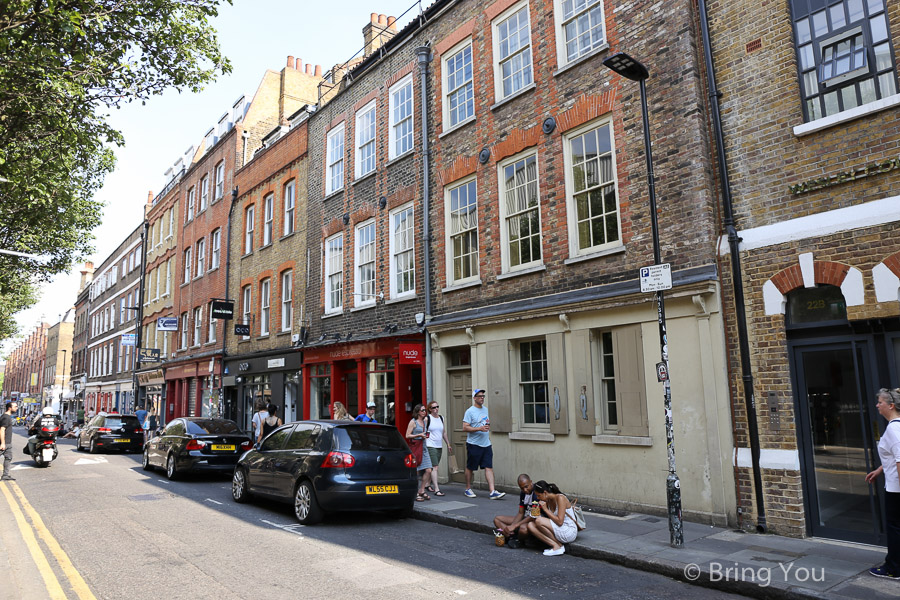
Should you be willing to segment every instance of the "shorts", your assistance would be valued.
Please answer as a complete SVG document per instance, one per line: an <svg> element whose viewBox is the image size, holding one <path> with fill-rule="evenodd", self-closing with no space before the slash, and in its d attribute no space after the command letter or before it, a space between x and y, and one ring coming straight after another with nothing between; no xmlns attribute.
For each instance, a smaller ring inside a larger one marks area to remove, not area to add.
<svg viewBox="0 0 900 600"><path fill-rule="evenodd" d="M442 455L442 448L438 447L426 447L431 459L432 467L436 467L439 465Z"/></svg>
<svg viewBox="0 0 900 600"><path fill-rule="evenodd" d="M493 457L492 446L488 446L484 447L471 444L467 442L466 447L467 454L466 469L472 471L476 471L480 468L485 469L493 469L492 461Z"/></svg>

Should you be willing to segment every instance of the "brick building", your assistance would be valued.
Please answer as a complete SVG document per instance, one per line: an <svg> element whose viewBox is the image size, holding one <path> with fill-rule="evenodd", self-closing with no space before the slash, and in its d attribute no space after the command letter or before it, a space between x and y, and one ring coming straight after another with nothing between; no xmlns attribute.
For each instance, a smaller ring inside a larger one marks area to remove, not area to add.
<svg viewBox="0 0 900 600"><path fill-rule="evenodd" d="M67 421L67 426L71 426L75 421L78 411L84 411L84 391L87 378L87 354L90 319L89 315L90 285L93 278L94 267L92 262L86 262L82 270L78 293L74 305L74 311L75 317L73 330L71 368L69 376L70 389L65 395L67 402L67 407L73 419Z"/></svg>
<svg viewBox="0 0 900 600"><path fill-rule="evenodd" d="M224 413L220 404L225 336L223 325L211 317L212 300L226 298L225 270L222 257L227 243L229 216L233 201L234 172L249 160L254 150L262 145L262 139L301 107L315 102L321 69L318 75L310 69L303 71L299 62L289 57L287 66L280 71L267 70L250 101L242 97L219 120L217 126L208 131L198 152L180 180L180 207L174 221L178 229L173 278L173 310L178 319L178 333L164 366L166 383L164 421L183 415L218 415Z"/></svg>
<svg viewBox="0 0 900 600"><path fill-rule="evenodd" d="M10 354L7 360L6 372L4 382L4 398L18 400L23 413L40 405L44 380L44 369L47 339L47 332L50 326L46 323L39 323Z"/></svg>
<svg viewBox="0 0 900 600"><path fill-rule="evenodd" d="M45 358L42 406L49 406L53 408L55 413L62 416L64 412L63 399L69 380L69 362L72 358L75 312L74 307L61 316L60 321L52 326L48 330Z"/></svg>
<svg viewBox="0 0 900 600"><path fill-rule="evenodd" d="M422 98L416 50L426 43L427 24L421 18L398 32L394 18L373 13L363 29L364 47L362 58L330 70L322 87L322 102L310 119L308 239L309 257L305 321L309 335L304 345L303 410L304 418L328 418L333 412L333 402L342 401L352 416L365 411L368 400L376 403L376 420L404 428L413 405L425 399L424 336L415 315L425 313L427 290L426 241L422 233L425 214L422 139L429 134L421 122Z"/></svg>
<svg viewBox="0 0 900 600"><path fill-rule="evenodd" d="M754 403L748 412L737 345L729 355L736 436L739 504L749 528L762 518L771 531L787 535L810 535L884 544L881 482L870 487L863 475L879 463L875 447L886 424L876 411L873 399L878 388L900 386L900 242L897 238L900 200L900 131L896 49L900 32L900 4L878 0L792 0L768 5L752 2L709 2L709 21L720 102L736 234L741 240L738 256L741 271L725 270L724 287L729 290L736 275L744 290L745 305L735 305L728 293L728 337L736 339L738 317L746 316ZM760 448L756 478L751 450L753 440ZM756 441L750 423L759 422Z"/></svg>
<svg viewBox="0 0 900 600"><path fill-rule="evenodd" d="M95 271L93 279L89 286L88 333L86 357L85 411L130 412L135 411L133 377L139 299L143 254L142 241L143 223L129 234Z"/></svg>

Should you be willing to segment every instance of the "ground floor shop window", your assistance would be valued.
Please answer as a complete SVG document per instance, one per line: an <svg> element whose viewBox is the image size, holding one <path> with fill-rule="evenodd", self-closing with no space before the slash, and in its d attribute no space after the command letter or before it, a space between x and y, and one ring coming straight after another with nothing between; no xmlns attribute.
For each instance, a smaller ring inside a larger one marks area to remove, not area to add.
<svg viewBox="0 0 900 600"><path fill-rule="evenodd" d="M285 404L284 413L284 422L288 422L303 419L302 384L302 369L297 371L287 372L284 375L284 400Z"/></svg>
<svg viewBox="0 0 900 600"><path fill-rule="evenodd" d="M269 375L246 376L243 388L244 422L242 426L246 431L251 431L251 420L253 415L256 411L258 405L267 404L271 401L271 390L270 386Z"/></svg>
<svg viewBox="0 0 900 600"><path fill-rule="evenodd" d="M201 416L218 418L222 415L221 408L221 396L219 387L220 381L218 376L213 375L201 378L202 391L201 396Z"/></svg>
<svg viewBox="0 0 900 600"><path fill-rule="evenodd" d="M331 366L326 364L318 364L310 367L310 418L315 419L330 419L331 390Z"/></svg>
<svg viewBox="0 0 900 600"><path fill-rule="evenodd" d="M380 423L395 424L395 387L394 358L377 358L367 360L367 402L374 401L376 405L375 419Z"/></svg>

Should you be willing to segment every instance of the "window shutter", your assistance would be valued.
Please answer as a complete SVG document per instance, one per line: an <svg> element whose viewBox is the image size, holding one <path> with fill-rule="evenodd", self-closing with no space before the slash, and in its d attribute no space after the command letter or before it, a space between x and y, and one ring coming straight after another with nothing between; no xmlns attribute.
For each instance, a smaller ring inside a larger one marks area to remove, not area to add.
<svg viewBox="0 0 900 600"><path fill-rule="evenodd" d="M620 409L620 435L639 436L649 436L647 413L646 390L643 378L643 356L640 324L615 329L614 334L615 346L616 394Z"/></svg>
<svg viewBox="0 0 900 600"><path fill-rule="evenodd" d="M510 432L512 426L510 392L509 359L508 343L506 340L490 342L486 343L487 359L486 405L489 411L491 421L490 428L492 432ZM478 387L479 383L475 382L473 386Z"/></svg>
<svg viewBox="0 0 900 600"><path fill-rule="evenodd" d="M593 369L591 354L590 334L588 330L576 330L571 333L573 378L574 385L573 394L575 398L575 412L576 434L581 435L588 435L592 436L596 434L596 426L594 396Z"/></svg>
<svg viewBox="0 0 900 600"><path fill-rule="evenodd" d="M565 347L564 335L561 333L547 334L547 350L549 374L550 415L550 431L554 434L569 434L569 429L567 413L568 399L566 382Z"/></svg>

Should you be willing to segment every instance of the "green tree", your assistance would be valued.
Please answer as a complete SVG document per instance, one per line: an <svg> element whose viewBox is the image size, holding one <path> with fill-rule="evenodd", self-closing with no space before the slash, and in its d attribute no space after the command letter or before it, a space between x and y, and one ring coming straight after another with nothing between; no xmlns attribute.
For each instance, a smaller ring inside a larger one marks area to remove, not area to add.
<svg viewBox="0 0 900 600"><path fill-rule="evenodd" d="M218 14L218 4L232 0L6 0L0 3L0 248L48 256L40 261L0 254L0 341L15 333L14 314L36 302L35 287L92 253L92 231L99 223L102 206L93 196L115 164L113 149L125 143L122 135L105 121L108 110L136 100L143 101L170 88L197 92L221 73L231 72L230 63L221 53L211 19Z"/></svg>

